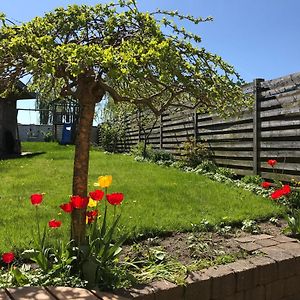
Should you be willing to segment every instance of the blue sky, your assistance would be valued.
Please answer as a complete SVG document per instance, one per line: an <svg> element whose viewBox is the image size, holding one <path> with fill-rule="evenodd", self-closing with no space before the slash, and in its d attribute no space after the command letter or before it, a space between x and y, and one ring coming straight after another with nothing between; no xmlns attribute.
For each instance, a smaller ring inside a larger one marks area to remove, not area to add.
<svg viewBox="0 0 300 300"><path fill-rule="evenodd" d="M299 58L300 48L299 30L300 26L300 0L197 0L138 0L138 5L142 11L152 11L157 8L169 10L177 10L185 14L190 14L203 17L212 16L214 21L196 26L189 23L182 24L189 30L198 34L202 37L202 44L208 51L218 54L226 61L233 65L245 81L251 81L255 78L271 79L300 71L300 62ZM38 1L29 0L25 1L18 0L0 1L0 11L4 12L9 19L24 22L38 15L42 16L46 12L60 6L66 6L70 4L86 4L91 5L101 2L108 2L90 0L86 1L64 0ZM24 100L22 106L28 106L33 104L26 104ZM31 123L35 117L31 117Z"/></svg>

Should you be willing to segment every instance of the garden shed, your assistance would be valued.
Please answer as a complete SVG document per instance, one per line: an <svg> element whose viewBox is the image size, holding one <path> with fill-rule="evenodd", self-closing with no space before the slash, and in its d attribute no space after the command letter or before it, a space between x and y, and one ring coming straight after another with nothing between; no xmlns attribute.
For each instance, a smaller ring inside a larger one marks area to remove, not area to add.
<svg viewBox="0 0 300 300"><path fill-rule="evenodd" d="M17 110L16 106L17 100L24 99L30 99L35 98L35 93L29 93L26 89L26 85L19 81L16 85L15 92L4 99L0 99L0 158L8 157L8 156L20 154L21 150L20 145L18 138L17 114Z"/></svg>

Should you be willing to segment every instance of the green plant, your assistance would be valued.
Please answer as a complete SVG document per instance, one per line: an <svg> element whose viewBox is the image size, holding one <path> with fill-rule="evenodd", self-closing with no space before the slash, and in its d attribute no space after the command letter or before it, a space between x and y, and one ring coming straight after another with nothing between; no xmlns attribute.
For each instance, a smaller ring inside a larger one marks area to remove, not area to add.
<svg viewBox="0 0 300 300"><path fill-rule="evenodd" d="M151 161L155 162L156 163L162 161L164 162L167 161L171 163L175 162L174 161L174 158L172 154L171 153L164 150L153 150L150 157Z"/></svg>
<svg viewBox="0 0 300 300"><path fill-rule="evenodd" d="M218 167L216 171L216 173L217 173L231 179L233 179L238 175L231 169L222 167Z"/></svg>
<svg viewBox="0 0 300 300"><path fill-rule="evenodd" d="M205 160L209 160L211 156L211 151L207 143L197 143L196 139L191 138L191 139L183 143L181 149L181 160L188 166L195 168Z"/></svg>
<svg viewBox="0 0 300 300"><path fill-rule="evenodd" d="M257 175L247 175L243 177L242 176L241 180L243 183L248 184L253 184L260 185L262 183L263 179L262 180L261 176Z"/></svg>
<svg viewBox="0 0 300 300"><path fill-rule="evenodd" d="M46 142L50 142L54 141L54 137L52 132L48 131L49 132L42 132L42 133L44 137L44 141Z"/></svg>
<svg viewBox="0 0 300 300"><path fill-rule="evenodd" d="M298 209L294 209L294 210L285 216L285 218L287 222L287 226L284 230L284 232L289 233L290 233L293 235L299 235L300 233L300 210Z"/></svg>
<svg viewBox="0 0 300 300"><path fill-rule="evenodd" d="M109 152L118 152L118 144L120 144L124 142L125 132L122 125L118 122L114 121L116 122L110 122L102 123L99 127L99 144L102 149Z"/></svg>
<svg viewBox="0 0 300 300"><path fill-rule="evenodd" d="M144 144L145 143L141 142L135 145L135 146L131 148L131 154L136 158L141 158L141 160L144 160L145 158L150 160L153 155L154 155L154 151L151 145L146 145L146 149L144 149Z"/></svg>
<svg viewBox="0 0 300 300"><path fill-rule="evenodd" d="M242 227L241 229L246 232L253 234L259 234L260 232L260 228L256 221L255 220L251 220L247 219L242 222Z"/></svg>
<svg viewBox="0 0 300 300"><path fill-rule="evenodd" d="M215 174L218 168L214 162L210 160L204 160L195 168L195 172L198 174L203 174L210 173Z"/></svg>

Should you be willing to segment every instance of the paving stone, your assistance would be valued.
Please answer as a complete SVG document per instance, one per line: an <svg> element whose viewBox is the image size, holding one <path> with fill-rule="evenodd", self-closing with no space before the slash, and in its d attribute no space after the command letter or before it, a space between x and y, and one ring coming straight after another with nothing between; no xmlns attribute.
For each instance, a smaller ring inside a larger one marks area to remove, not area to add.
<svg viewBox="0 0 300 300"><path fill-rule="evenodd" d="M263 239L261 240L257 240L256 243L257 244L263 247L275 246L281 243L277 242L279 241L275 241L271 239Z"/></svg>
<svg viewBox="0 0 300 300"><path fill-rule="evenodd" d="M258 235L254 235L253 238L254 236L254 241L256 241L260 240L273 238L273 237L272 235L264 234L260 234Z"/></svg>
<svg viewBox="0 0 300 300"><path fill-rule="evenodd" d="M272 237L272 241L273 240L277 241L281 243L290 242L298 242L298 240L293 238L288 237L283 235L279 235L279 236Z"/></svg>
<svg viewBox="0 0 300 300"><path fill-rule="evenodd" d="M7 290L11 296L15 299L22 300L34 299L35 300L53 300L55 299L48 291L41 287L22 287L18 288L8 288Z"/></svg>
<svg viewBox="0 0 300 300"><path fill-rule="evenodd" d="M118 295L105 292L99 291L99 289L94 289L90 291L94 294L96 294L96 296L102 300L129 300L129 298L126 298L122 296Z"/></svg>
<svg viewBox="0 0 300 300"><path fill-rule="evenodd" d="M248 252L252 252L260 249L261 247L262 249L262 246L257 244L258 243L253 242L249 242L247 243L243 243L239 245L240 248Z"/></svg>
<svg viewBox="0 0 300 300"><path fill-rule="evenodd" d="M183 299L184 295L184 290L182 286L178 286L172 283L165 280L161 280L163 281L156 281L151 283L150 286L154 289L155 295L155 300L175 300L173 299L179 300Z"/></svg>
<svg viewBox="0 0 300 300"><path fill-rule="evenodd" d="M208 268L205 272L205 276L206 275L210 277L212 281L211 286L211 296L213 299L232 294L235 292L236 286L236 282L235 275L232 268L231 268L226 265L221 266Z"/></svg>
<svg viewBox="0 0 300 300"><path fill-rule="evenodd" d="M51 292L57 298L60 300L72 300L77 299L77 300L81 299L88 300L99 300L99 298L94 295L94 294L87 290L82 288L81 288L61 287L47 287L47 290Z"/></svg>
<svg viewBox="0 0 300 300"><path fill-rule="evenodd" d="M186 282L187 284L185 288L184 297L185 300L192 300L199 299L199 295L201 295L201 300L207 300L211 299L210 295L211 285L212 281L208 276L201 272L193 272L187 277Z"/></svg>
<svg viewBox="0 0 300 300"><path fill-rule="evenodd" d="M245 236L247 237L243 237L235 238L234 240L240 243L245 243L252 242L256 239L252 236Z"/></svg>
<svg viewBox="0 0 300 300"><path fill-rule="evenodd" d="M10 300L11 299L7 294L5 291L6 290L0 289L0 300Z"/></svg>
<svg viewBox="0 0 300 300"><path fill-rule="evenodd" d="M277 246L272 246L270 247L265 247L260 249L260 251L264 253L268 256L276 261L280 261L289 259L293 257L291 254L287 253L284 249L280 248Z"/></svg>
<svg viewBox="0 0 300 300"><path fill-rule="evenodd" d="M300 256L300 243L292 242L285 242L287 243L282 243L278 245L278 247L284 250L290 254L296 257Z"/></svg>

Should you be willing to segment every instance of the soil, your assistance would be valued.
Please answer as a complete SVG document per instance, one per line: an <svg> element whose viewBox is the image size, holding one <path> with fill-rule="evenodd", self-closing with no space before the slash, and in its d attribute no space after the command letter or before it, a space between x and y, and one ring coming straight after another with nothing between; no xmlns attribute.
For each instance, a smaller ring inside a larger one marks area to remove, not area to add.
<svg viewBox="0 0 300 300"><path fill-rule="evenodd" d="M160 249L169 256L177 260L186 266L191 264L196 261L203 260L214 261L217 257L229 255L238 258L244 258L250 255L255 255L255 253L246 253L240 249L239 244L235 238L248 236L252 234L251 232L246 232L240 229L227 227L224 227L216 232L204 232L174 233L167 237L161 237L149 238L138 243L138 251L131 246L126 246L122 256L136 257L138 252L148 251L147 249L153 248ZM286 226L286 222L284 220L280 220L274 224L267 222L258 224L259 230L256 234L268 234L274 236L281 235L283 230Z"/></svg>

